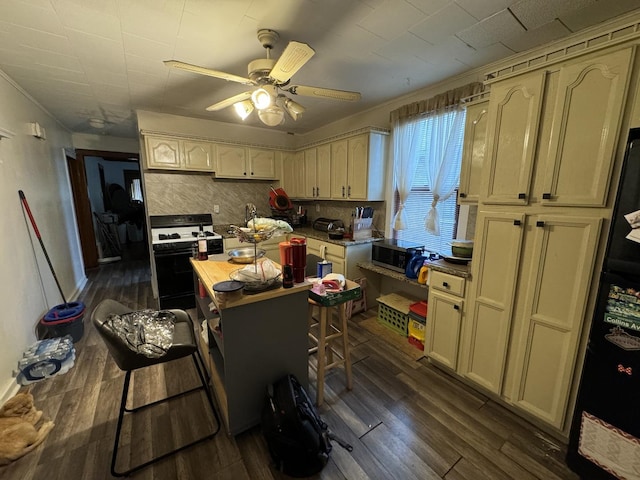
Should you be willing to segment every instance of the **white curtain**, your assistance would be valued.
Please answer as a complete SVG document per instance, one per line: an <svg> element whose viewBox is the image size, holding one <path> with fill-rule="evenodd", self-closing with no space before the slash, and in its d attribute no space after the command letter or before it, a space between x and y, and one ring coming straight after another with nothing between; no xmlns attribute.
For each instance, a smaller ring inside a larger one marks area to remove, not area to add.
<svg viewBox="0 0 640 480"><path fill-rule="evenodd" d="M440 222L437 207L438 202L446 200L453 194L458 183L459 177L464 129L464 122L465 114L462 108L456 106L433 112L426 135L426 160L428 184L433 192L433 202L425 220L425 229L432 234L440 235Z"/></svg>
<svg viewBox="0 0 640 480"><path fill-rule="evenodd" d="M392 223L394 230L402 230L407 228L408 222L405 210L404 205L411 191L418 161L418 150L421 139L424 135L425 126L425 122L415 118L408 120L396 120L394 123L393 133L394 143L394 171L395 187L399 195L399 200L398 209Z"/></svg>

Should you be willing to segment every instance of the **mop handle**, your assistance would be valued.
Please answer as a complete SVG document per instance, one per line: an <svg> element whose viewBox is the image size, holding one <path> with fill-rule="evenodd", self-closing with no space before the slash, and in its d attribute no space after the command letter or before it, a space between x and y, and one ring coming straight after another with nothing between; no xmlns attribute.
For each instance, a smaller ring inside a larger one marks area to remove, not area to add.
<svg viewBox="0 0 640 480"><path fill-rule="evenodd" d="M38 239L42 249L47 262L57 286L66 307L68 303L59 282L48 254L45 247L31 211L27 202L27 200L22 190L18 191L22 203L27 213L35 233Z"/></svg>

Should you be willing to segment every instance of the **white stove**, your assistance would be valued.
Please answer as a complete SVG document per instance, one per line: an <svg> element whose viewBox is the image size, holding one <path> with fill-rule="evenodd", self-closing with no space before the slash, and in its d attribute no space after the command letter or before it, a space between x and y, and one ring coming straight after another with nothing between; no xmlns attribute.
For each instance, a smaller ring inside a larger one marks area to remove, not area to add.
<svg viewBox="0 0 640 480"><path fill-rule="evenodd" d="M212 218L210 214L196 214L194 215L173 215L151 216L150 220L152 243L154 251L183 250L190 248L193 243L197 241L197 237L200 225L202 225L210 247L216 250L218 242L221 246L222 240L222 236L213 232L212 222Z"/></svg>

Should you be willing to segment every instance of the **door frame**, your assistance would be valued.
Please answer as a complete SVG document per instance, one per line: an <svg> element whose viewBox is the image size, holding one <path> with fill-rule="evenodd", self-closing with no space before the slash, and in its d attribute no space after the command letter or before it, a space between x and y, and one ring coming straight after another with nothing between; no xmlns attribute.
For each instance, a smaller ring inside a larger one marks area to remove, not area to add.
<svg viewBox="0 0 640 480"><path fill-rule="evenodd" d="M138 153L113 152L96 150L75 149L76 159L67 155L67 162L73 197L74 205L76 212L76 218L85 269L98 268L98 252L92 212L89 199L84 157L100 157L107 161L128 161L137 163L140 168L140 157Z"/></svg>

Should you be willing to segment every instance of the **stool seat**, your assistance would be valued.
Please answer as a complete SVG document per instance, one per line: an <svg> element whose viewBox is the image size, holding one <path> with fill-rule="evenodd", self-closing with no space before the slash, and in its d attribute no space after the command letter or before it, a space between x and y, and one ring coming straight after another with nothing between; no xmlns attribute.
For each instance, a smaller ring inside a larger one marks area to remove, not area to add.
<svg viewBox="0 0 640 480"><path fill-rule="evenodd" d="M309 355L317 353L317 373L316 404L320 407L324 401L324 381L327 370L343 365L345 372L347 389L352 390L352 377L350 353L348 338L348 328L345 302L332 307L324 306L310 298L308 302L309 339L315 344L309 348ZM342 338L342 353L334 348L334 342ZM319 318L317 322L313 316L314 308L319 309ZM338 327L334 323L334 312L338 320ZM318 334L313 333L317 328ZM334 354L338 358L334 361Z"/></svg>

